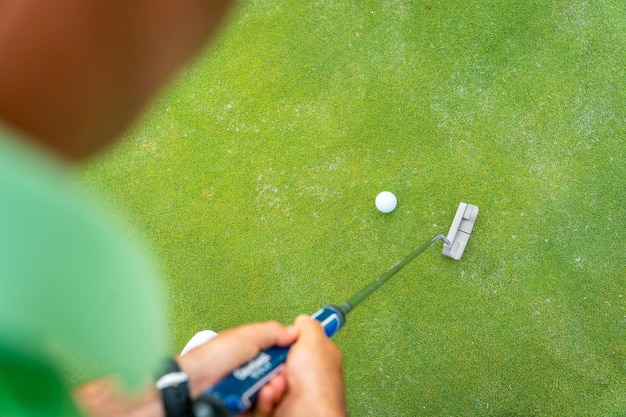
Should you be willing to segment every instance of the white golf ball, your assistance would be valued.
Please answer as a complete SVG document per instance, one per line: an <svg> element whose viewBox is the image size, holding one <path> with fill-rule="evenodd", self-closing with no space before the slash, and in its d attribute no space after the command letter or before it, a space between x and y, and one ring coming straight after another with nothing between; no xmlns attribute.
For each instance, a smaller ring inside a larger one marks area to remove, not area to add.
<svg viewBox="0 0 626 417"><path fill-rule="evenodd" d="M388 191L383 191L376 196L375 203L377 209L383 213L389 213L395 209L397 205L397 200L394 194Z"/></svg>

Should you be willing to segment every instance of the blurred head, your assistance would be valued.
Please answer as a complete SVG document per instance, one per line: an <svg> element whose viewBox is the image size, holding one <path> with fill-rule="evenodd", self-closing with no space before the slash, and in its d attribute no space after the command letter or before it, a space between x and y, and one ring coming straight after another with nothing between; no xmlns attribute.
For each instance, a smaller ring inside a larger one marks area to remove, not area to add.
<svg viewBox="0 0 626 417"><path fill-rule="evenodd" d="M33 142L69 160L78 160L90 155L115 140L134 119L163 83L185 62L196 53L215 32L230 8L232 0L67 0L60 2L21 0L0 3L0 121L20 130Z"/></svg>

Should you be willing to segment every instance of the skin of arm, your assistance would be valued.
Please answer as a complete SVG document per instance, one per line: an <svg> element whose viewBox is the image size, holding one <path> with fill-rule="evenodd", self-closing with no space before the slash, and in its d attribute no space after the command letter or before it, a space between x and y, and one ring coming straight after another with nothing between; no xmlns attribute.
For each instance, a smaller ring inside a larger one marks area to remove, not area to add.
<svg viewBox="0 0 626 417"><path fill-rule="evenodd" d="M291 348L287 360L284 375L286 379L286 390L281 401L277 404L273 416L278 417L298 416L303 417L343 417L347 416L343 371L343 361L341 352L333 342L326 336L322 327L318 322L307 316L299 316L294 325L299 331L299 338Z"/></svg>
<svg viewBox="0 0 626 417"><path fill-rule="evenodd" d="M198 396L202 391L218 381L236 368L257 355L262 350L272 346L286 346L292 344L299 334L295 327L285 327L275 322L267 322L246 325L224 331L217 337L207 343L192 350L186 355L176 358L179 365L189 378L189 390L192 398ZM75 389L74 394L77 402L86 414L95 417L105 416L120 417L149 417L163 416L163 407L160 393L154 387L154 383L150 382L146 388L138 393L133 394L123 389L114 377L105 377L85 384ZM263 399L259 398L259 406L271 410L282 392L265 392ZM273 390L277 386L276 382L269 384L268 390Z"/></svg>
<svg viewBox="0 0 626 417"><path fill-rule="evenodd" d="M190 393L192 399L267 347L292 345L284 371L261 390L255 410L245 415L285 417L297 415L304 417L313 416L347 417L341 353L331 340L327 338L320 324L307 316L300 316L293 327L284 327L275 322L246 325L225 331L211 341L190 351L187 355L177 358L180 368L189 375ZM164 417L160 394L151 384L138 394L132 395L121 389L115 379L107 377L85 384L74 391L77 401L85 413L93 417Z"/></svg>
<svg viewBox="0 0 626 417"><path fill-rule="evenodd" d="M199 395L202 390L216 383L246 361L254 357L264 348L276 345L283 346L291 346L283 372L273 379L260 391L254 415L283 417L298 416L306 417L311 416L343 417L347 416L345 397L342 354L335 344L327 337L320 323L303 314L297 318L293 327L286 329L289 333L271 343L258 338L262 335L254 333L256 328L247 326L224 332L208 343L179 358L181 367L190 374L204 375L203 379L192 379L192 386L201 387L200 391L192 390L192 397ZM201 372L208 364L215 364L210 375ZM244 340L248 341L246 346L241 346ZM259 349L254 346L264 346ZM242 356L247 360L241 361ZM277 322L271 325L278 326ZM232 353L238 352L239 356Z"/></svg>
<svg viewBox="0 0 626 417"><path fill-rule="evenodd" d="M74 397L79 407L87 416L96 417L165 417L164 409L161 398L160 392L151 384L136 394L132 394L122 388L119 382L113 377L106 377L85 383L74 390Z"/></svg>

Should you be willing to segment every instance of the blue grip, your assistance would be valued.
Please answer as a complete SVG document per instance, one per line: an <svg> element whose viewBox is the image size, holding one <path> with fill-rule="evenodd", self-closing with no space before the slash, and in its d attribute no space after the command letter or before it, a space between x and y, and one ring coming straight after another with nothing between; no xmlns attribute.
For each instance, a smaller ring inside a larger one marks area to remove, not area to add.
<svg viewBox="0 0 626 417"><path fill-rule="evenodd" d="M273 347L263 351L257 356L231 373L215 385L202 393L201 397L207 395L219 400L224 404L231 416L240 414L251 408L256 399L261 388L274 376L281 370L286 360L290 347ZM327 336L331 337L341 329L345 321L343 313L334 306L326 306L310 316L321 323Z"/></svg>
<svg viewBox="0 0 626 417"><path fill-rule="evenodd" d="M321 323L327 337L331 337L335 335L341 328L344 324L345 320L343 313L339 311L336 307L332 306L326 306L314 313L311 317Z"/></svg>

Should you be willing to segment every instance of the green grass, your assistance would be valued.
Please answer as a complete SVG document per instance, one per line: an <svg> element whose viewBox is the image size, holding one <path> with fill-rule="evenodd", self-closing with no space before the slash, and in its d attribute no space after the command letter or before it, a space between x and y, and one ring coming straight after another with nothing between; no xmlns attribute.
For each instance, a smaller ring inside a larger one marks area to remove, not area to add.
<svg viewBox="0 0 626 417"><path fill-rule="evenodd" d="M354 312L335 341L344 352L349 406L353 416L618 416L626 409L626 251L622 236L626 221L626 7L622 0L580 1L401 1L303 2L250 0L242 3L217 42L204 55L181 73L118 147L80 169L86 182L120 207L160 255L170 288L172 349L180 349L198 328L219 330L246 322L276 319L288 324L298 313L311 313L324 304L342 301L430 236L447 230L460 200L478 205L481 210L467 250L458 263L430 249ZM397 210L387 216L376 211L373 198L382 190L392 190L400 200Z"/></svg>

